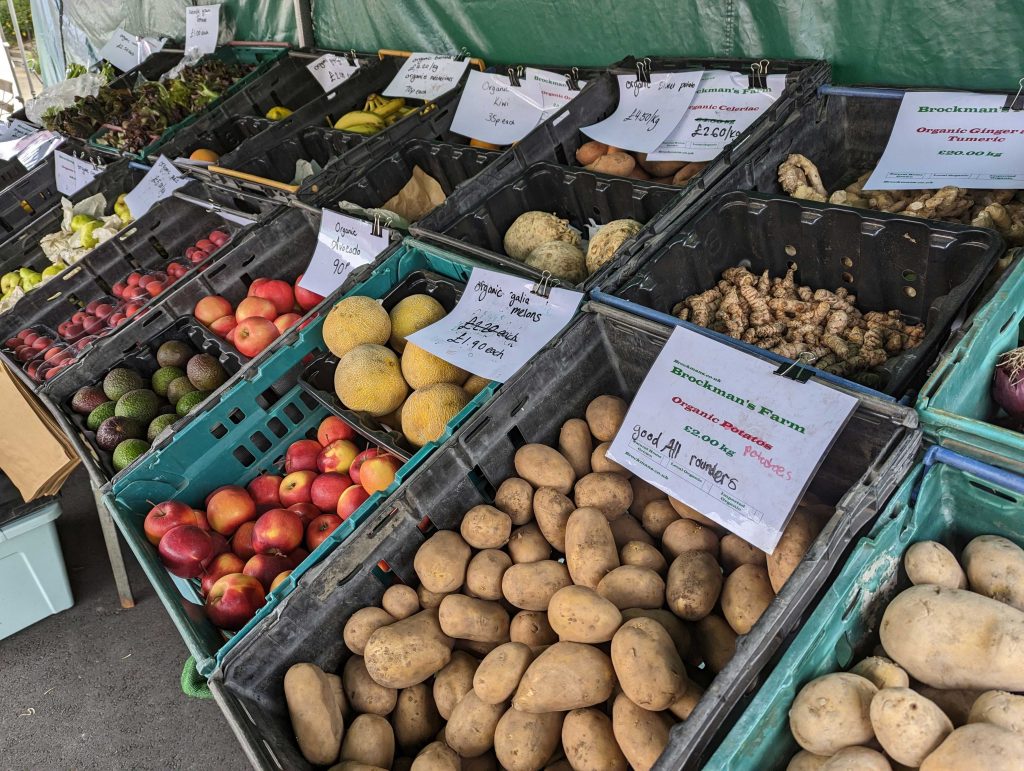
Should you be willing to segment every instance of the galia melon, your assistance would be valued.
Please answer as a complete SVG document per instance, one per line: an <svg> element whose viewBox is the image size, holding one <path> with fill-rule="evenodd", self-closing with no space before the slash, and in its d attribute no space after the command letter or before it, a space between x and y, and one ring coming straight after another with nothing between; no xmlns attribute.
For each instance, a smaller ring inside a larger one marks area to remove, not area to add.
<svg viewBox="0 0 1024 771"><path fill-rule="evenodd" d="M404 350L407 336L426 327L443 318L446 314L444 307L431 296L424 294L415 294L403 299L391 309L389 314L391 323L390 345L401 354Z"/></svg>
<svg viewBox="0 0 1024 771"><path fill-rule="evenodd" d="M401 359L401 367L403 376L411 388L418 389L437 383L452 383L458 385L464 382L468 375L466 371L432 354L413 343L407 343Z"/></svg>
<svg viewBox="0 0 1024 771"><path fill-rule="evenodd" d="M402 431L409 442L415 446L420 447L441 437L449 421L469 403L470 397L460 386L449 383L438 383L414 391L407 399L401 410Z"/></svg>
<svg viewBox="0 0 1024 771"><path fill-rule="evenodd" d="M336 394L346 408L359 412L365 412L375 417L381 417L398 409L408 394L408 387L402 375L398 355L382 345L372 344L362 344L353 348L341 357L336 370L334 383Z"/></svg>
<svg viewBox="0 0 1024 771"><path fill-rule="evenodd" d="M375 299L363 296L350 296L337 303L330 311L324 322L322 334L326 345L334 355L341 357L356 347L364 344L385 345L391 334L391 323L389 315Z"/></svg>

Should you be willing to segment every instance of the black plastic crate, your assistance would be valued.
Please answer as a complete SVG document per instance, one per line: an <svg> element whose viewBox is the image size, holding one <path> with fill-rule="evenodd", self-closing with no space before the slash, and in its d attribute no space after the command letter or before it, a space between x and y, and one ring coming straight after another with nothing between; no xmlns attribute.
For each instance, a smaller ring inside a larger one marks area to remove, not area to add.
<svg viewBox="0 0 1024 771"><path fill-rule="evenodd" d="M531 442L555 444L564 420L582 416L590 400L606 392L631 400L667 338L670 328L604 309L599 313L584 313L554 342L502 388L488 405L468 421L441 451L437 452L342 545L308 573L277 609L231 651L210 683L254 767L268 769L310 769L298 752L285 706L282 681L290 664L312 661L330 672L339 671L348 654L342 639L343 625L356 610L378 602L391 580L416 585L412 564L414 553L434 529L457 529L465 512L477 504L493 503L493 492L504 479L515 474L512 457L519 446ZM817 592L859 529L871 520L912 461L920 439L913 410L868 399L860 404L811 484L810 491L838 508L787 587L786 594L765 613L759 625L739 643L736 656L717 678L730 695L712 720L722 723L757 677L768 656L803 618Z"/></svg>
<svg viewBox="0 0 1024 771"><path fill-rule="evenodd" d="M791 263L797 264L796 283L816 289L847 288L856 298L856 306L864 312L897 310L911 321L926 324L926 334L919 346L890 359L877 371L885 383L876 389L897 398L919 383L967 303L978 290L1005 247L1000 237L991 230L754 193L734 192L715 198L690 219L682 221L661 245L648 245L624 264L611 284L615 297L628 302L631 311L691 327L736 347L757 350L743 342L670 317L673 306L688 296L713 288L725 269L742 264L757 274L767 269L772 276L783 276ZM855 385L836 376L820 373L833 382ZM779 362L791 361L775 354L768 354Z"/></svg>
<svg viewBox="0 0 1024 771"><path fill-rule="evenodd" d="M160 149L171 161L180 157L187 158L197 149L209 149L220 155L224 155L247 139L257 135L272 125L273 121L249 115L237 115L220 122L208 124L204 121L197 121L194 131L184 132L180 140L177 138Z"/></svg>

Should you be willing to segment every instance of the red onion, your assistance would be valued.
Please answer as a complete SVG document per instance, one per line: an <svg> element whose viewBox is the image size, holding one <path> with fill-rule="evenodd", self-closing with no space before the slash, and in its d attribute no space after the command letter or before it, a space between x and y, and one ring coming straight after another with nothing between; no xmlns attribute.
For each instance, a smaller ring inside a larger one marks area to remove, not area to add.
<svg viewBox="0 0 1024 771"><path fill-rule="evenodd" d="M996 404L1012 417L1019 419L1024 419L1024 347L1020 347L1001 355L998 359L995 368L991 391L992 397Z"/></svg>

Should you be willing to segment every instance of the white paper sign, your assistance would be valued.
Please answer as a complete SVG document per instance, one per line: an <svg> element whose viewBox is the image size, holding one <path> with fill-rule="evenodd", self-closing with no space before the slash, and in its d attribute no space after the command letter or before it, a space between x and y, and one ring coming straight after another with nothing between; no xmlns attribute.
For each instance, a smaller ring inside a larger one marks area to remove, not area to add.
<svg viewBox="0 0 1024 771"><path fill-rule="evenodd" d="M541 121L544 111L541 84L533 79L521 79L519 86L512 86L508 74L486 73L473 70L468 75L452 124L452 132L498 145L507 145L520 140Z"/></svg>
<svg viewBox="0 0 1024 771"><path fill-rule="evenodd" d="M13 119L8 123L0 123L0 141L7 141L24 137L40 131L40 128L28 122L17 119Z"/></svg>
<svg viewBox="0 0 1024 771"><path fill-rule="evenodd" d="M162 49L164 42L151 38L142 38L128 33L119 26L113 33L108 41L99 51L100 58L108 61L120 70L127 71L132 69L141 63L152 54Z"/></svg>
<svg viewBox="0 0 1024 771"><path fill-rule="evenodd" d="M220 4L213 5L191 6L186 7L186 21L185 50L197 49L200 53L213 53L217 46L219 27Z"/></svg>
<svg viewBox="0 0 1024 771"><path fill-rule="evenodd" d="M419 100L430 101L457 87L459 82L469 65L468 58L460 61L450 56L425 53L413 53L403 64L396 76L383 92L383 96L411 98Z"/></svg>
<svg viewBox="0 0 1024 771"><path fill-rule="evenodd" d="M582 293L553 287L548 298L533 293L537 281L481 268L474 268L460 300L451 313L441 320L406 337L417 345L447 361L476 375L499 382L505 382L570 322L583 297Z"/></svg>
<svg viewBox="0 0 1024 771"><path fill-rule="evenodd" d="M525 80L536 82L541 88L542 97L545 116L563 107L575 97L586 84L586 80L578 80L577 84L580 90L570 89L565 75L560 74L530 67L525 67Z"/></svg>
<svg viewBox="0 0 1024 771"><path fill-rule="evenodd" d="M655 151L679 123L693 99L703 72L680 72L650 73L651 83L641 82L636 74L618 74L619 96L618 106L613 114L599 123L580 129L590 138L618 148L648 153Z"/></svg>
<svg viewBox="0 0 1024 771"><path fill-rule="evenodd" d="M99 174L104 170L102 166L98 166L84 159L78 158L58 150L55 153L55 179L57 190L64 195L72 195L88 184Z"/></svg>
<svg viewBox="0 0 1024 771"><path fill-rule="evenodd" d="M359 68L358 59L353 65L344 57L333 54L325 54L306 66L309 71L321 86L325 92L329 92L353 75Z"/></svg>
<svg viewBox="0 0 1024 771"><path fill-rule="evenodd" d="M774 549L789 518L826 453L856 407L858 399L813 381L800 383L775 374L776 365L720 343L691 330L676 327L636 395L607 455L650 483L770 554Z"/></svg>
<svg viewBox="0 0 1024 771"><path fill-rule="evenodd" d="M371 264L389 245L391 230L381 227L382 233L379 237L372 233L373 223L334 211L323 209L317 244L309 264L299 285L303 288L326 297L339 288L354 268L358 266Z"/></svg>
<svg viewBox="0 0 1024 771"><path fill-rule="evenodd" d="M865 190L940 188L946 186L987 189L1024 189L1024 112L1004 110L1006 96L989 94L944 92L907 92L904 96L886 148L878 164L864 186Z"/></svg>
<svg viewBox="0 0 1024 771"><path fill-rule="evenodd" d="M656 161L664 160L693 162L713 160L725 147L734 141L769 107L781 96L786 86L786 75L768 75L766 89L753 89L749 87L749 76L736 72L715 70L705 72L695 96L682 120L655 151L648 155L649 160Z"/></svg>
<svg viewBox="0 0 1024 771"><path fill-rule="evenodd" d="M171 195L173 191L185 185L190 181L188 177L178 171L175 167L165 156L161 155L156 162L135 188L126 195L125 201L133 219L138 219L147 212L159 201Z"/></svg>

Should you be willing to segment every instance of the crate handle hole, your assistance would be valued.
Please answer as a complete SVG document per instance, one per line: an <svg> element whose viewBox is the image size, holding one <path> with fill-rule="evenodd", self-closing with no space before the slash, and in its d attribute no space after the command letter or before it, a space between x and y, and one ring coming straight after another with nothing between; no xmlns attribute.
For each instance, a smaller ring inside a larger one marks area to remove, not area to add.
<svg viewBox="0 0 1024 771"><path fill-rule="evenodd" d="M243 466L247 467L252 465L256 459L245 447L235 447L232 454Z"/></svg>
<svg viewBox="0 0 1024 771"><path fill-rule="evenodd" d="M221 423L217 422L210 430L210 432L213 437L219 439L226 435L228 432L227 428Z"/></svg>
<svg viewBox="0 0 1024 771"><path fill-rule="evenodd" d="M912 287L908 286L903 289L905 295L910 298L914 298L917 294L917 290Z"/></svg>
<svg viewBox="0 0 1024 771"><path fill-rule="evenodd" d="M307 408L311 410L315 410L319 405L315 398L309 394L302 390L299 394L300 400L305 404Z"/></svg>
<svg viewBox="0 0 1024 771"><path fill-rule="evenodd" d="M261 452L265 452L269 450L272 444L265 436L262 432L257 431L250 436L250 440Z"/></svg>
<svg viewBox="0 0 1024 771"><path fill-rule="evenodd" d="M380 559L371 571L372 575L384 586L387 587L399 582L398 578L393 572L389 564L386 560ZM339 582L339 587L346 581Z"/></svg>
<svg viewBox="0 0 1024 771"><path fill-rule="evenodd" d="M792 257L796 256L797 252L797 248L793 245L787 244L784 248L785 253L789 256Z"/></svg>
<svg viewBox="0 0 1024 771"><path fill-rule="evenodd" d="M843 257L841 261L842 265L847 268L853 268L853 260L848 257Z"/></svg>
<svg viewBox="0 0 1024 771"><path fill-rule="evenodd" d="M474 487L488 504L493 502L496 491L478 464L468 472L467 476Z"/></svg>
<svg viewBox="0 0 1024 771"><path fill-rule="evenodd" d="M996 497L1003 499L1012 503L1017 504L1018 502L1015 498L999 490L984 485L969 479L969 483L974 487Z"/></svg>
<svg viewBox="0 0 1024 771"><path fill-rule="evenodd" d="M904 270L901 275L904 281L911 283L917 281L917 275L914 271L908 270Z"/></svg>
<svg viewBox="0 0 1024 771"><path fill-rule="evenodd" d="M517 426L513 426L507 433L507 436L513 447L516 450L528 443L522 433Z"/></svg>
<svg viewBox="0 0 1024 771"><path fill-rule="evenodd" d="M429 535L436 531L437 529L430 517L426 515L424 515L416 527L425 535Z"/></svg>
<svg viewBox="0 0 1024 771"><path fill-rule="evenodd" d="M843 282L850 284L854 283L854 278L852 274L848 272L843 272L841 275Z"/></svg>
<svg viewBox="0 0 1024 771"><path fill-rule="evenodd" d="M287 432L287 427L277 418L275 417L268 420L267 425L268 428L276 437L281 438L285 436Z"/></svg>
<svg viewBox="0 0 1024 771"><path fill-rule="evenodd" d="M245 417L244 413L240 408L235 408L229 413L228 417L231 421L237 425L243 421Z"/></svg>
<svg viewBox="0 0 1024 771"><path fill-rule="evenodd" d="M293 424L297 425L303 420L303 413L293 404L287 404L283 410L284 413Z"/></svg>

